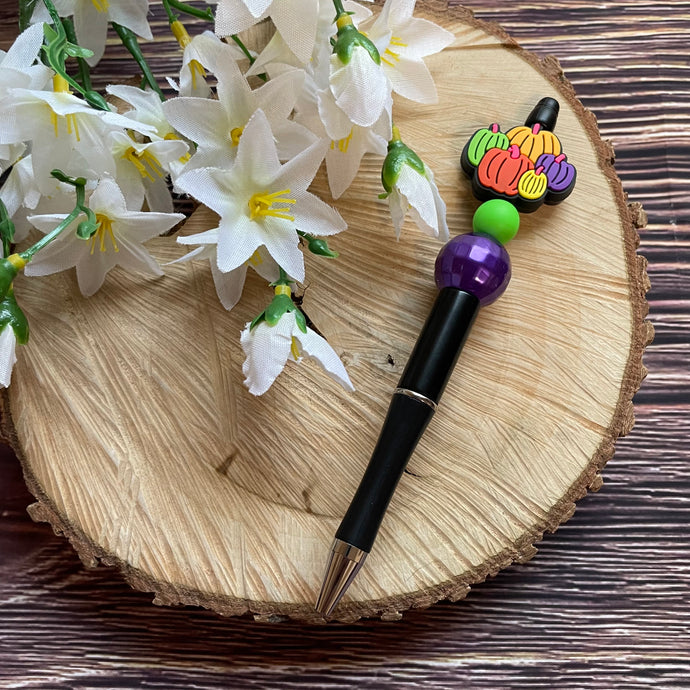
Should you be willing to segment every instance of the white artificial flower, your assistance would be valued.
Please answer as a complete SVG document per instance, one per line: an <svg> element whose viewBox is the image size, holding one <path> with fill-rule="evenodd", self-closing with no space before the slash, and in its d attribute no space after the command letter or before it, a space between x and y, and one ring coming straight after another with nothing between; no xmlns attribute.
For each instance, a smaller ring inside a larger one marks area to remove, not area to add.
<svg viewBox="0 0 690 690"><path fill-rule="evenodd" d="M424 165L424 173L419 172L409 165L405 164L401 168L398 178L388 196L390 211L396 234L399 238L404 219L408 211L420 230L429 235L447 241L449 237L449 233L446 220L446 206L440 195L431 170L428 166Z"/></svg>
<svg viewBox="0 0 690 690"><path fill-rule="evenodd" d="M184 97L170 99L163 104L163 109L170 123L184 136L195 142L198 148L187 168L212 167L226 168L231 165L236 156L240 139L247 123L256 110L261 109L267 118L276 141L279 159L288 160L315 142L316 138L307 128L288 119L292 112L303 84L304 74L303 70L291 69L252 91L234 60L216 67L218 100Z"/></svg>
<svg viewBox="0 0 690 690"><path fill-rule="evenodd" d="M392 100L384 110L376 123L370 127L361 127L352 123L336 104L330 91L326 89L318 93L318 112L325 131L325 136L331 140L325 154L330 191L334 199L339 198L351 184L359 169L363 156L369 152L384 156L391 133L391 122L390 111Z"/></svg>
<svg viewBox="0 0 690 690"><path fill-rule="evenodd" d="M7 97L0 101L0 145L32 142L32 164L37 187L44 193L50 193L54 187L54 181L49 172L54 168L59 168L69 176L98 177L101 172L112 167L112 155L107 145L108 133L114 129L132 129L144 134L151 132L151 126L136 122L114 112L97 110L69 92L68 84L62 77L54 76L54 91L47 91L19 88L8 89Z"/></svg>
<svg viewBox="0 0 690 690"><path fill-rule="evenodd" d="M227 43L210 31L206 31L189 39L186 36L183 40L183 59L177 91L180 96L192 96L202 98L211 98L212 91L206 80L207 71L216 74L220 66L244 58L244 53L234 44Z"/></svg>
<svg viewBox="0 0 690 690"><path fill-rule="evenodd" d="M316 360L328 375L349 391L355 391L341 360L325 339L309 328L303 333L297 322L294 312L286 312L273 327L261 320L253 329L248 322L241 336L241 344L246 356L243 366L244 382L252 395L261 395L267 391L284 368L288 360L300 362L305 354Z"/></svg>
<svg viewBox="0 0 690 690"><path fill-rule="evenodd" d="M5 182L0 189L0 198L6 207L9 217L13 219L15 230L14 242L19 243L27 236L30 226L22 215L17 213L20 208L35 209L42 197L40 190L36 186L31 158L31 153L14 164ZM72 193L72 202L75 197Z"/></svg>
<svg viewBox="0 0 690 690"><path fill-rule="evenodd" d="M343 62L336 51L330 58L330 70L329 85L338 107L348 116L352 123L362 127L369 127L379 120L390 99L391 85L381 65L377 63L371 53L361 45L357 44L352 47L347 62Z"/></svg>
<svg viewBox="0 0 690 690"><path fill-rule="evenodd" d="M428 104L437 103L437 93L432 77L422 58L438 52L453 42L455 38L452 33L427 20L412 16L416 0L386 0L384 7L378 16L365 21L360 28L376 46L380 54L383 70L390 81L395 92L413 101Z"/></svg>
<svg viewBox="0 0 690 690"><path fill-rule="evenodd" d="M219 269L217 256L218 230L217 228L205 237L210 243L198 247L182 257L170 263L181 263L193 260L209 260L215 288L219 299L225 308L229 311L236 305L240 298L244 287L247 270L249 265L266 280L272 282L278 279L280 275L279 267L263 247L256 250L250 259L237 268L228 272L224 272ZM194 236L184 236L177 239L178 243L188 245L194 243L186 240L194 240Z"/></svg>
<svg viewBox="0 0 690 690"><path fill-rule="evenodd" d="M300 250L297 229L311 235L332 235L345 229L346 225L337 211L307 191L324 155L325 142L317 142L285 164L281 165L268 121L264 113L258 109L244 129L233 166L228 169L200 168L183 173L177 180L177 186L216 212L221 218L217 229L193 236L195 244L217 243L218 267L223 272L233 271L249 259L259 247L263 246L292 279L300 282L304 277L304 259Z"/></svg>
<svg viewBox="0 0 690 690"><path fill-rule="evenodd" d="M147 19L148 7L148 0L53 0L56 10L61 17L73 16L74 26L78 44L93 51L94 55L86 60L92 67L100 60L104 52L107 34L108 24L114 22L129 29L142 38L149 40L153 38ZM32 21L52 22L42 2L37 2Z"/></svg>
<svg viewBox="0 0 690 690"><path fill-rule="evenodd" d="M7 88L18 87L37 89L42 89L52 74L52 70L43 64L36 64L44 38L43 24L39 23L31 26L19 35L7 52L0 50L0 96L4 96Z"/></svg>
<svg viewBox="0 0 690 690"><path fill-rule="evenodd" d="M27 275L46 275L75 267L80 290L84 296L91 296L101 287L108 272L117 265L132 270L156 276L162 275L162 271L157 263L143 247L142 243L167 231L184 218L183 214L167 214L127 210L125 199L118 185L111 178L102 178L88 200L88 206L95 214L99 224L97 232L88 240L80 239L75 232L77 224L85 218L80 216L50 244L38 252L33 260L24 270ZM52 230L65 218L66 214L31 215L28 219L33 225L46 234Z"/></svg>
<svg viewBox="0 0 690 690"><path fill-rule="evenodd" d="M218 36L228 36L242 32L267 17L271 18L277 30L282 36L290 49L302 64L307 63L311 57L316 38L318 11L318 0L218 0L215 29Z"/></svg>
<svg viewBox="0 0 690 690"><path fill-rule="evenodd" d="M8 388L10 384L12 371L13 367L17 360L15 352L17 340L13 329L10 324L6 324L0 333L0 387Z"/></svg>
<svg viewBox="0 0 690 690"><path fill-rule="evenodd" d="M247 72L247 76L255 76L265 72L274 77L276 65L289 65L298 68L303 66L309 75L319 71L316 64L325 64L325 83L319 83L319 87L327 86L328 77L328 63L332 50L329 40L335 33L335 26L333 21L334 9L332 0L319 0L319 5L316 34L318 38L315 44L311 58L306 65L296 57L285 40L279 32L275 32L265 47ZM343 4L344 8L350 15L355 26L372 15L372 11L351 0L346 0ZM325 60L321 58L325 54Z"/></svg>

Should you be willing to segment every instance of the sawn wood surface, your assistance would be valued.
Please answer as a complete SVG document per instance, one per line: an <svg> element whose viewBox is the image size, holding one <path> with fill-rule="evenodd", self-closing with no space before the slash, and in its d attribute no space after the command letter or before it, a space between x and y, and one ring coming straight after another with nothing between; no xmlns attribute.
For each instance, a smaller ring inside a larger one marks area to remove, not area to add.
<svg viewBox="0 0 690 690"><path fill-rule="evenodd" d="M637 423L632 433L617 443L615 456L605 469L603 490L584 499L571 521L541 543L539 557L473 589L465 601L407 614L403 620L390 625L375 621L324 629L289 623L273 626L240 619L225 620L203 610L153 608L148 595L131 591L116 574L105 569L85 570L65 541L54 536L46 525L32 523L24 509L33 501L25 490L17 461L7 452L0 464L0 687L64 688L311 687L612 687L690 687L688 537L689 379L690 228L688 224L687 135L689 129L686 45L690 27L690 3L620 2L594 6L574 1L521 3L466 2L482 18L500 22L522 46L542 55L555 54L584 104L597 115L603 136L612 140L617 154L617 170L632 201L642 202L650 218L639 249L649 260L651 318L657 335L644 360L650 374L635 400ZM14 6L0 9L3 48L12 40ZM112 74L122 74L127 59L117 57L107 64Z"/></svg>

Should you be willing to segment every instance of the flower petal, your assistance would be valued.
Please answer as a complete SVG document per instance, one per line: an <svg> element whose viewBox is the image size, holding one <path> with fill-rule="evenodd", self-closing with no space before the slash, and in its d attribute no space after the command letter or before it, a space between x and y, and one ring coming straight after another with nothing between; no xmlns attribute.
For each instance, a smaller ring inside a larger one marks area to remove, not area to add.
<svg viewBox="0 0 690 690"><path fill-rule="evenodd" d="M0 333L0 386L6 388L10 385L12 371L13 367L17 360L15 352L16 342L16 338L13 328L9 324L5 325Z"/></svg>
<svg viewBox="0 0 690 690"><path fill-rule="evenodd" d="M306 63L310 60L315 45L318 14L318 0L279 0L272 3L270 14L277 30L281 35L290 49L302 63Z"/></svg>
<svg viewBox="0 0 690 690"><path fill-rule="evenodd" d="M439 52L455 41L455 35L432 22L421 18L414 18L404 24L401 32L396 28L394 32L397 36L399 31L403 42L407 44L402 52L407 59L417 60Z"/></svg>
<svg viewBox="0 0 690 690"><path fill-rule="evenodd" d="M81 2L75 7L74 26L78 44L93 51L94 55L86 60L90 66L96 65L102 57L104 52L108 25L108 13L97 10L93 2Z"/></svg>
<svg viewBox="0 0 690 690"><path fill-rule="evenodd" d="M293 223L279 219L268 217L263 220L262 242L275 261L281 266L292 279L299 282L303 282L305 274L303 254L299 248L299 239Z"/></svg>
<svg viewBox="0 0 690 690"><path fill-rule="evenodd" d="M324 338L315 333L312 329L308 328L306 334L298 330L295 331L294 336L299 342L306 354L317 361L328 375L339 383L347 390L351 392L355 390L351 382L343 363L333 349Z"/></svg>
<svg viewBox="0 0 690 690"><path fill-rule="evenodd" d="M228 171L215 168L198 168L184 173L176 179L175 184L181 190L189 194L222 217L226 214L229 208L228 199L228 188L225 183L229 175Z"/></svg>
<svg viewBox="0 0 690 690"><path fill-rule="evenodd" d="M222 217L218 230L217 266L220 271L227 272L237 269L249 259L257 248L263 243L259 224L252 221L244 214L235 214L237 216L226 219Z"/></svg>
<svg viewBox="0 0 690 690"><path fill-rule="evenodd" d="M236 176L248 181L258 188L270 184L279 172L281 168L272 131L266 115L259 109L252 116L245 127L239 141L235 163L233 170Z"/></svg>
<svg viewBox="0 0 690 690"><path fill-rule="evenodd" d="M220 36L228 36L239 33L249 28L257 23L266 16L266 11L262 12L261 15L254 16L242 0L219 0L216 13L215 22L215 33ZM261 0L267 7L271 0Z"/></svg>
<svg viewBox="0 0 690 690"><path fill-rule="evenodd" d="M233 271L227 272L223 272L219 270L214 256L210 261L212 275L218 297L225 309L229 311L235 306L241 297L244 286L247 270L247 266L246 262Z"/></svg>
<svg viewBox="0 0 690 690"><path fill-rule="evenodd" d="M147 0L115 0L114 2L110 2L108 8L109 19L129 29L139 36L147 40L152 40L153 36L147 19L148 5Z"/></svg>
<svg viewBox="0 0 690 690"><path fill-rule="evenodd" d="M292 332L294 324L294 316L286 313L275 326L270 326L265 322L261 322L251 330L248 322L241 336L240 341L246 356L243 366L243 373L246 377L244 383L253 395L261 395L267 391L284 368L290 353L292 342Z"/></svg>
<svg viewBox="0 0 690 690"><path fill-rule="evenodd" d="M402 56L393 67L384 67L385 71L391 83L394 92L412 101L424 104L434 104L438 102L438 94L432 77L426 65L420 60L412 60Z"/></svg>
<svg viewBox="0 0 690 690"><path fill-rule="evenodd" d="M336 234L346 229L347 225L338 211L314 195L308 192L304 192L295 196L296 202L292 209L296 225L299 230L308 234L326 236Z"/></svg>
<svg viewBox="0 0 690 690"><path fill-rule="evenodd" d="M364 48L358 46L353 49L349 63L345 66L335 54L331 57L331 66L330 87L338 105L347 115L352 122L363 127L368 127L374 124L380 117L390 94L390 84L381 66L375 63L371 56Z"/></svg>

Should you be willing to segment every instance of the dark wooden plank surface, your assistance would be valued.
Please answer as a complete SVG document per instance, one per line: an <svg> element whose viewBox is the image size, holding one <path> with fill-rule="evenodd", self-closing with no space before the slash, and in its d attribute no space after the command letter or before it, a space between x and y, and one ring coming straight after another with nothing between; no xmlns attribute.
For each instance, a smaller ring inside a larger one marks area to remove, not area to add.
<svg viewBox="0 0 690 690"><path fill-rule="evenodd" d="M690 687L690 479L690 162L690 92L689 77L690 1L619 0L615 2L467 0L480 18L500 22L523 46L541 55L556 54L584 104L597 115L602 133L615 144L618 171L631 201L642 201L650 217L639 250L650 260L650 316L657 334L644 359L650 374L636 398L637 427L617 444L616 455L605 469L603 490L582 500L570 522L545 538L534 561L509 568L493 580L474 588L466 600L409 613L398 623L367 622L329 628L261 624L245 619L224 620L204 610L156 608L147 594L131 591L111 569L86 570L65 541L27 517L26 506L33 500L24 488L19 465L9 450L0 454L0 688L339 688L469 688ZM0 45L6 48L13 34L14 4L4 0L0 9ZM112 74L133 72L125 56L118 53L106 65Z"/></svg>

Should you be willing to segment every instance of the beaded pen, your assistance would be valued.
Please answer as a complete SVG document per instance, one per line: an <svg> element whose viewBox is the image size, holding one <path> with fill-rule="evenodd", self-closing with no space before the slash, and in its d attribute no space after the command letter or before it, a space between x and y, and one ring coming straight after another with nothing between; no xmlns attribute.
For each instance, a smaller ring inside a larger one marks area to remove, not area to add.
<svg viewBox="0 0 690 690"><path fill-rule="evenodd" d="M473 194L483 202L473 216L473 232L456 236L441 249L435 264L435 282L440 291L395 390L376 446L354 497L335 535L316 608L323 616L329 616L358 573L372 547L388 505L408 461L435 411L480 307L489 305L501 296L507 287L511 276L510 258L504 246L519 231L519 212L531 213L544 204L560 203L573 191L577 171L567 160L559 140L553 132L559 112L559 102L549 97L540 100L524 124L502 133L497 124L476 131L464 147L461 158L462 168L472 180Z"/></svg>

